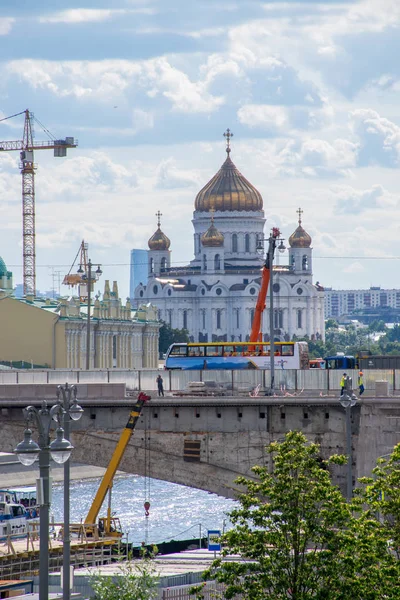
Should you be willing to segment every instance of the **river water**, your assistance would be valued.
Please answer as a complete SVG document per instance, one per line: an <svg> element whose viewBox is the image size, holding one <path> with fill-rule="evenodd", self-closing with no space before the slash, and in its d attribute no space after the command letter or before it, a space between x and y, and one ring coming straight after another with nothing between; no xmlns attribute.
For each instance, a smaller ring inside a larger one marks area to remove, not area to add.
<svg viewBox="0 0 400 600"><path fill-rule="evenodd" d="M149 480L135 475L116 476L112 492L112 512L120 518L124 536L128 536L129 543L138 546L143 542L155 545L164 541L197 538L200 534L207 535L207 529L225 530L231 527L227 513L235 506L236 502L204 491L154 479ZM100 479L71 481L70 489L71 523L78 523L85 518L100 483ZM56 522L63 522L63 486L54 484L51 511ZM150 515L146 519L143 505L146 499L150 501ZM107 507L108 498L107 496L99 516L105 516Z"/></svg>

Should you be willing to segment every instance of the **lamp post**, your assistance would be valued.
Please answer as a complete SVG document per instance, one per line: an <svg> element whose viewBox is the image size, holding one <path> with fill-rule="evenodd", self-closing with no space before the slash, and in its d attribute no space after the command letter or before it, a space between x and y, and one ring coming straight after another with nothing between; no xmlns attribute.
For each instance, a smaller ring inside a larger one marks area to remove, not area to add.
<svg viewBox="0 0 400 600"><path fill-rule="evenodd" d="M99 263L95 273L93 280L92 277L92 267L93 267L90 257L87 266L87 272L84 272L81 264L78 270L78 273L83 273L82 280L87 282L87 325L86 352L86 370L89 370L90 366L90 341L91 317L90 313L91 307L91 294L93 282L97 281L102 273L101 266Z"/></svg>
<svg viewBox="0 0 400 600"><path fill-rule="evenodd" d="M64 481L63 506L64 510L63 525L63 600L70 600L71 577L70 576L70 481L70 462L67 460L64 464ZM67 440L70 436L70 420L77 421L82 417L83 410L77 402L77 389L75 385L69 386L67 382L65 386L59 385L57 389L57 398L64 411L64 433Z"/></svg>
<svg viewBox="0 0 400 600"><path fill-rule="evenodd" d="M268 241L268 250L266 256L265 268L269 270L269 301L270 306L269 319L270 353L270 395L274 395L275 381L275 369L274 358L275 354L274 343L274 309L273 286L273 266L274 254L277 242L280 241L278 248L279 252L283 253L286 249L283 243L283 239L280 236L280 230L277 228L273 228L269 237L264 241ZM264 251L263 240L258 240L257 249L262 252Z"/></svg>
<svg viewBox="0 0 400 600"><path fill-rule="evenodd" d="M347 476L346 495L349 502L352 498L353 492L353 486L352 463L353 459L352 446L351 421L351 408L357 403L357 397L354 393L352 387L352 378L346 375L345 384L345 388L342 395L340 397L340 404L345 408L346 414L346 451L348 459L347 466Z"/></svg>
<svg viewBox="0 0 400 600"><path fill-rule="evenodd" d="M69 441L64 438L64 431L61 425L64 411L61 404L56 404L49 408L44 400L40 409L33 406L26 407L23 411L27 424L31 421L36 423L39 435L38 444L32 438L32 431L27 427L24 433L24 440L17 445L14 451L22 465L31 466L39 456L39 471L40 477L37 498L40 509L40 517L39 532L40 536L39 555L39 600L48 600L49 585L48 581L49 569L49 555L48 551L49 539L49 513L51 498L50 492L51 488L50 481L50 456L59 464L65 463L69 458L73 447ZM50 442L50 431L53 418L59 423L56 431L56 439Z"/></svg>

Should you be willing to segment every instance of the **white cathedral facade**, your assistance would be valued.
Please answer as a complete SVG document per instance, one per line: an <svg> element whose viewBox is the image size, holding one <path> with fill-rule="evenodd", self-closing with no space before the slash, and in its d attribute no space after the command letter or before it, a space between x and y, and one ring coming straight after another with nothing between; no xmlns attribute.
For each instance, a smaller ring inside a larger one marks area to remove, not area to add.
<svg viewBox="0 0 400 600"><path fill-rule="evenodd" d="M264 260L257 249L266 237L262 195L238 170L230 158L230 133L228 129L227 157L220 170L197 194L193 216L194 240L194 259L185 267L171 267L170 239L161 231L158 211L158 228L149 241L147 283L138 285L134 297L141 302L149 302L158 307L159 317L173 328L188 329L191 341L245 341L249 339L254 312L261 283L261 271ZM289 265L278 264L276 255L273 277L274 339L283 341L306 336L310 339L324 339L324 293L322 287L313 284L311 238L301 225L302 212L299 208L299 225L289 238ZM262 334L265 341L269 341L269 298L263 316Z"/></svg>

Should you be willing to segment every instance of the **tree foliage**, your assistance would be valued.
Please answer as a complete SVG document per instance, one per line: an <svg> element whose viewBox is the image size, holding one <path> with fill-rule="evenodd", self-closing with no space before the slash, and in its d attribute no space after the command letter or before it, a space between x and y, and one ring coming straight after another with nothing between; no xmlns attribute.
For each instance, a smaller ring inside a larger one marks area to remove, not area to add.
<svg viewBox="0 0 400 600"><path fill-rule="evenodd" d="M159 353L165 353L173 342L189 343L189 334L188 330L184 329L177 329L171 328L169 324L168 324L163 321L161 321L162 325L159 331Z"/></svg>
<svg viewBox="0 0 400 600"><path fill-rule="evenodd" d="M306 337L302 339L308 342L309 348L310 358L323 358L327 356L335 355L339 352L349 355L357 356L361 351L367 351L374 355L386 354L400 355L400 325L396 325L390 329L387 328L383 320L376 320L372 322L366 327L357 327L353 324L349 324L344 327L339 327L337 322L333 319L328 319L325 324L326 329L325 334L325 341L317 340L311 340ZM376 334L381 334L379 339L375 340Z"/></svg>
<svg viewBox="0 0 400 600"><path fill-rule="evenodd" d="M99 571L91 577L91 587L95 593L94 600L155 600L158 596L158 579L155 572L155 568L150 558L144 558L138 561L121 562L118 568L118 574L111 576L102 576Z"/></svg>
<svg viewBox="0 0 400 600"><path fill-rule="evenodd" d="M252 468L258 480L240 478L236 481L246 489L239 497L240 506L231 512L233 528L222 536L223 550L203 577L225 584L224 598L233 598L240 594L244 600L400 600L400 443L386 461L380 458L371 478L362 478L352 501L347 503L338 488L332 484L330 473L331 465L346 463L345 457L333 456L327 461L321 460L318 444L309 443L301 432L289 432L283 442L270 444L267 449L273 459L272 470L265 466ZM193 592L203 598L202 589L199 585ZM240 560L232 560L232 555L240 556Z"/></svg>
<svg viewBox="0 0 400 600"><path fill-rule="evenodd" d="M387 458L380 457L371 477L360 478L361 487L356 492L355 507L358 503L359 516L358 522L358 571L364 576L359 580L364 580L363 591L366 599L384 598L388 600L398 600L400 596L400 453L400 443ZM373 595L372 590L379 590L379 595Z"/></svg>
<svg viewBox="0 0 400 600"><path fill-rule="evenodd" d="M305 600L318 598L326 600L349 599L353 597L345 594L346 584L350 576L343 547L352 518L350 508L339 489L332 484L329 469L330 463L343 464L347 459L335 455L326 461L321 462L318 444L308 443L302 432L289 432L282 443L272 443L267 448L273 459L272 473L267 466L257 466L252 469L258 480L239 477L236 482L247 489L239 497L240 506L229 514L234 527L223 536L222 558L215 561L205 576L226 584L225 598L234 598L237 593L250 600ZM223 560L226 555L241 555L241 561Z"/></svg>

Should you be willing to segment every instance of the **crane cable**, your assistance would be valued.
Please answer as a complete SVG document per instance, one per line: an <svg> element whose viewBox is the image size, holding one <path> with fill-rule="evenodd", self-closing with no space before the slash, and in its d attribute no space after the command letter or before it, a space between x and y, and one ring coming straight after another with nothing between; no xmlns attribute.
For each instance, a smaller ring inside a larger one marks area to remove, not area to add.
<svg viewBox="0 0 400 600"><path fill-rule="evenodd" d="M150 467L150 411L146 411L147 413L144 417L144 424L145 428L144 435L144 497L145 519L145 544L148 545L149 529L149 516L151 488Z"/></svg>

